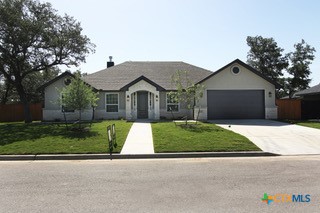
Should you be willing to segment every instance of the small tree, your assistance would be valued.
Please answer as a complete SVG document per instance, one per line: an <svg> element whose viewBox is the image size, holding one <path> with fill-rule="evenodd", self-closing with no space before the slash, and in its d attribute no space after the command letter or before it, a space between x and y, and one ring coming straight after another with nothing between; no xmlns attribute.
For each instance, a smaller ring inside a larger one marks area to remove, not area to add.
<svg viewBox="0 0 320 213"><path fill-rule="evenodd" d="M203 96L204 89L204 85L195 83L191 80L187 71L178 71L170 78L172 78L172 82L176 87L176 91L172 92L169 93L169 95L174 98L176 102L185 103L187 107L187 109L192 110L194 117L194 111L195 107L198 102ZM187 119L187 115L186 116L186 120L188 120ZM188 122L186 121L186 126ZM198 118L197 116L196 121Z"/></svg>
<svg viewBox="0 0 320 213"><path fill-rule="evenodd" d="M91 107L93 108L97 106L97 101L99 100L98 95L98 93L94 92L92 88L85 83L85 82L81 80L80 76L81 76L79 72L77 72L74 79L72 79L70 84L62 89L61 92L62 95L60 96L59 101L64 108L76 110L79 112L79 129L81 128L81 124L82 114L83 110L88 108Z"/></svg>

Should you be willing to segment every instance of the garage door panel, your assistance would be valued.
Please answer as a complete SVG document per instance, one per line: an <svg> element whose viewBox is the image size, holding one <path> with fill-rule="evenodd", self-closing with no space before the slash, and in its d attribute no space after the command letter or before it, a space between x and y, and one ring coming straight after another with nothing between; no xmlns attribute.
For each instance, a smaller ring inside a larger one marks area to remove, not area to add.
<svg viewBox="0 0 320 213"><path fill-rule="evenodd" d="M254 119L265 118L264 90L207 90L208 112L208 119Z"/></svg>

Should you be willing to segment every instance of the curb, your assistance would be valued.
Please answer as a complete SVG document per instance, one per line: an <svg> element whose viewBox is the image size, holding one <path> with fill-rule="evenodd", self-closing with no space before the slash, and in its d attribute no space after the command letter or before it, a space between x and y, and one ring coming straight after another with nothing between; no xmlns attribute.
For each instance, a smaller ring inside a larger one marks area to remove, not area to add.
<svg viewBox="0 0 320 213"><path fill-rule="evenodd" d="M113 159L152 159L175 158L205 158L209 157L213 158L218 157L260 157L277 156L281 155L267 152L192 152L188 153L187 151L183 153L167 153L145 154L123 154L125 155L117 154L112 154L112 156L109 154L68 154L46 155L0 155L0 161L24 161L47 160L97 160L102 159L100 160Z"/></svg>

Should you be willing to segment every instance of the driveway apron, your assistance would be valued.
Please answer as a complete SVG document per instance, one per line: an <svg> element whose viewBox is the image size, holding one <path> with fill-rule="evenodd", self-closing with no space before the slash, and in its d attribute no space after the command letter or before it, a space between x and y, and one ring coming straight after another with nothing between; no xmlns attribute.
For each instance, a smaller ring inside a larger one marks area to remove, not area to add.
<svg viewBox="0 0 320 213"><path fill-rule="evenodd" d="M136 121L132 126L129 132L124 145L122 149L120 154L154 154L154 148L153 143L152 130L150 122L146 121Z"/></svg>
<svg viewBox="0 0 320 213"><path fill-rule="evenodd" d="M215 120L211 122L226 129L233 131L246 137L264 151L279 154L286 155L309 154L320 154L320 130L312 128L289 124L275 121L271 120L251 120Z"/></svg>

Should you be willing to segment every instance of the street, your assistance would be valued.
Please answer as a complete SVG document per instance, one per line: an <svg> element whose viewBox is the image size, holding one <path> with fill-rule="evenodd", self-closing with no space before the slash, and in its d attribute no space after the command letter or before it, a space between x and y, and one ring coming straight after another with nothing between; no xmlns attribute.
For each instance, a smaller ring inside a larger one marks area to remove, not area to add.
<svg viewBox="0 0 320 213"><path fill-rule="evenodd" d="M259 157L251 158L216 158L182 159L140 160L117 160L71 161L28 161L0 162L0 212L155 212L319 212L320 206L320 156ZM260 200L266 192L268 195L283 194L310 194L311 202L272 202L268 205Z"/></svg>

